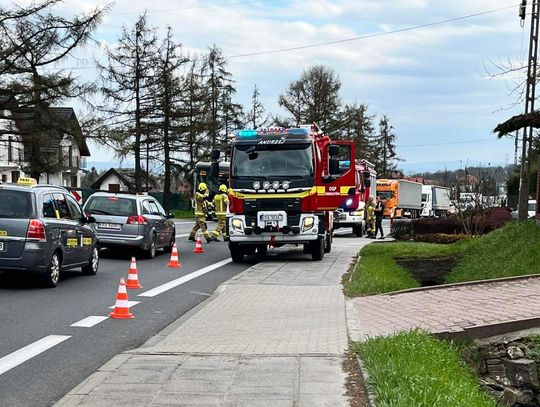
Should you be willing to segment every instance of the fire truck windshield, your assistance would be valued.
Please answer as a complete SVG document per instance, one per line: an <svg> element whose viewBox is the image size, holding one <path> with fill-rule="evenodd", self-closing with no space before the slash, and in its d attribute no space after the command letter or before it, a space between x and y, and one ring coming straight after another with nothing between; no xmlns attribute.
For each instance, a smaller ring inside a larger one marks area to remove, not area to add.
<svg viewBox="0 0 540 407"><path fill-rule="evenodd" d="M286 143L282 144L239 144L234 147L232 158L232 176L241 178L248 177L253 178L262 177L266 178L271 177L295 177L310 178L314 175L311 143L293 144Z"/></svg>

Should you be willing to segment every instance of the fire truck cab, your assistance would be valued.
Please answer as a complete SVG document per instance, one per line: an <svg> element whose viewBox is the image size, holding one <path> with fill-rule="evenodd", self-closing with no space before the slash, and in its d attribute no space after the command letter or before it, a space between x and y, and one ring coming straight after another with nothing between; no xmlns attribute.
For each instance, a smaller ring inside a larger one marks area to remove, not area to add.
<svg viewBox="0 0 540 407"><path fill-rule="evenodd" d="M321 260L331 249L333 233L333 214L337 208L358 208L359 193L355 185L356 170L354 144L349 141L334 141L320 131L316 125L306 125L298 128L257 130L239 130L231 143L230 198L228 229L230 238L229 247L233 261L240 262L249 254L264 254L269 246L280 246L286 244L303 245L305 254L311 254L313 260Z"/></svg>

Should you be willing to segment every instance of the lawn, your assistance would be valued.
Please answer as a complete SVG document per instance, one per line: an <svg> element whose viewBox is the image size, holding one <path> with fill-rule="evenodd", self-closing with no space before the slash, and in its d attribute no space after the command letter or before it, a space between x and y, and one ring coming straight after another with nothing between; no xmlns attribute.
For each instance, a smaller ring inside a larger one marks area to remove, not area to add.
<svg viewBox="0 0 540 407"><path fill-rule="evenodd" d="M485 236L452 244L446 245L410 242L376 243L366 246L361 252L361 259L354 272L352 278L344 283L346 295L351 296L388 292L418 287L419 283L403 268L397 265L394 259L398 257L416 257L425 258L447 256L456 256L458 260L456 266L446 278L446 283L453 283L540 273L540 229L533 220L519 224L514 222Z"/></svg>
<svg viewBox="0 0 540 407"><path fill-rule="evenodd" d="M409 331L390 337L372 339L364 343L355 344L353 350L360 355L369 374L368 384L373 388L378 407L454 407L458 406L477 407L496 407L496 402L488 397L479 387L474 375L461 359L459 348L451 343L438 340L421 331Z"/></svg>
<svg viewBox="0 0 540 407"><path fill-rule="evenodd" d="M185 211L179 210L175 210L171 213L173 213L175 218L190 218L190 219L194 218L194 216L193 211Z"/></svg>

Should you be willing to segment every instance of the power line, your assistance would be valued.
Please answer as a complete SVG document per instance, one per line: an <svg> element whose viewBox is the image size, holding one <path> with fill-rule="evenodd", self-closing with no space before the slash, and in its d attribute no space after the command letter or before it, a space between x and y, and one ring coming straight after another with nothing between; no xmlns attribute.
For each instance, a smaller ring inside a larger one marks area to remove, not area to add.
<svg viewBox="0 0 540 407"><path fill-rule="evenodd" d="M210 4L198 6L186 7L178 7L163 9L151 10L147 10L148 15L149 14L166 12L175 11L179 11L200 9L215 8L227 7L241 4L254 3L254 0L246 0L242 1L238 1L225 3L215 4ZM109 13L109 15L121 15L138 14L142 13L139 11L129 11L125 12L117 12Z"/></svg>
<svg viewBox="0 0 540 407"><path fill-rule="evenodd" d="M370 34L344 39L300 46L248 53L232 55L225 57L229 59L246 57L278 53L292 51L300 50L318 47L356 41L406 32L444 24L458 21L468 19L501 11L516 7L520 4L516 4L499 8L462 16L419 25L412 26L399 29Z"/></svg>

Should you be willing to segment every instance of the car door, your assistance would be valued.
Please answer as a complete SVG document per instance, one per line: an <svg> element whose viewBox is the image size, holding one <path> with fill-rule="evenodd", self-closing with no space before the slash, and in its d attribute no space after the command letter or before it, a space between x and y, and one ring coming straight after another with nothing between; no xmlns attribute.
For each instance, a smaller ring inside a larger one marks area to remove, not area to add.
<svg viewBox="0 0 540 407"><path fill-rule="evenodd" d="M164 214L164 210L161 214L158 204L155 200L149 200L149 204L152 214L153 224L156 231L157 237L157 244L160 246L164 246L168 241L166 240L167 236L167 231L165 222L166 218Z"/></svg>
<svg viewBox="0 0 540 407"><path fill-rule="evenodd" d="M64 194L56 192L53 195L57 210L57 217L61 235L61 241L64 251L64 256L63 265L68 266L75 264L80 263L82 259L78 224L79 226L80 219L75 219L70 210Z"/></svg>
<svg viewBox="0 0 540 407"><path fill-rule="evenodd" d="M163 232L163 240L165 246L171 242L171 236L173 232L174 234L174 222L168 218L168 217L165 210L158 201L155 201L156 207L157 205L158 213L161 215Z"/></svg>
<svg viewBox="0 0 540 407"><path fill-rule="evenodd" d="M82 209L75 199L68 194L64 194L73 219L77 224L77 233L79 241L80 250L77 262L84 262L89 260L91 256L92 248L94 241L94 233L90 227L84 223L83 218Z"/></svg>

